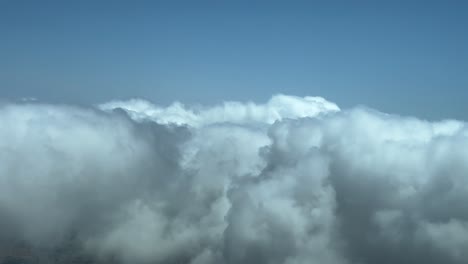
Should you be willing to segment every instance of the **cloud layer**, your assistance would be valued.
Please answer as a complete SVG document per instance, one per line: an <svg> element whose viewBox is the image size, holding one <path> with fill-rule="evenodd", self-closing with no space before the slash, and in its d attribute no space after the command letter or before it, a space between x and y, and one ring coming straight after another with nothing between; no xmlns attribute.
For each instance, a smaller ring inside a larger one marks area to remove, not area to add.
<svg viewBox="0 0 468 264"><path fill-rule="evenodd" d="M0 105L0 244L22 239L33 247L56 247L73 237L81 249L100 260L111 260L123 263L189 263L193 264L238 263L304 264L309 263L338 264L409 263L466 263L468 243L468 130L465 123L456 121L429 122L413 118L390 115L363 108L341 110L334 104L318 97L297 97L278 95L265 104L229 102L213 107L186 107L178 102L166 108L140 100L112 102L90 109L27 102Z"/></svg>

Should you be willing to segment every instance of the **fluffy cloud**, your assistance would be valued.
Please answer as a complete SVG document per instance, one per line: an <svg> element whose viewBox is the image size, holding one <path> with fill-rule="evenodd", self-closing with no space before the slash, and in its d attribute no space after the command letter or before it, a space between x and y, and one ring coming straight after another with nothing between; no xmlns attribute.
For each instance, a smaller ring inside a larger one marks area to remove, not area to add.
<svg viewBox="0 0 468 264"><path fill-rule="evenodd" d="M140 100L107 103L91 109L33 103L5 104L0 107L0 235L1 241L23 240L33 247L56 247L73 237L80 248L97 259L129 263L265 263L306 264L438 263L459 264L467 260L468 233L468 130L465 123L457 121L430 122L417 119L384 114L370 109L358 108L341 111L336 105L321 98L278 95L265 104L229 102L213 107L184 107L180 102L165 108Z"/></svg>
<svg viewBox="0 0 468 264"><path fill-rule="evenodd" d="M256 104L252 102L247 103L235 102L226 102L221 105L212 107L206 107L200 106L189 108L178 102L174 103L166 108L156 106L147 101L139 99L135 99L127 101L114 101L99 105L99 108L106 111L118 108L125 110L134 120L143 120L147 119L155 121L161 124L167 124L171 123L181 125L188 125L193 127L197 127L220 123L249 124L271 124L279 120L286 118L297 118L315 116L324 112L334 112L340 110L338 106L320 97L301 97L282 95L274 95L266 104Z"/></svg>

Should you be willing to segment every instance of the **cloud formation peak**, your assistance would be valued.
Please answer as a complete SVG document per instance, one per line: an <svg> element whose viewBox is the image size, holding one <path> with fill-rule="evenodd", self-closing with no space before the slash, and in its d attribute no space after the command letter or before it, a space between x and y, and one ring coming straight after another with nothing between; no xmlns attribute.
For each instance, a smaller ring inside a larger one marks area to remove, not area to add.
<svg viewBox="0 0 468 264"><path fill-rule="evenodd" d="M186 125L198 127L211 124L220 123L250 124L257 123L271 124L279 120L286 118L298 118L315 116L321 113L340 111L339 106L320 97L301 97L278 94L274 96L265 104L256 104L252 102L245 103L232 101L225 102L221 105L209 107L198 106L196 107L186 107L177 101L168 107L160 107L141 99L134 99L126 101L113 101L99 105L100 109L107 111L118 108L125 110L133 118L137 120L148 119L155 121L162 124L167 124L171 123L181 125Z"/></svg>

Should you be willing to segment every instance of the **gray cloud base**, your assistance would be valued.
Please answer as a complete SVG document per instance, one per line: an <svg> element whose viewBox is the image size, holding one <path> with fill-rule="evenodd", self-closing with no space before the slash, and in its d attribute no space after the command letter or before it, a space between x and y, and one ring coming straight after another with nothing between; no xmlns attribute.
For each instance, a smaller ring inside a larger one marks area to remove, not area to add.
<svg viewBox="0 0 468 264"><path fill-rule="evenodd" d="M283 263L287 264L318 263L329 264L418 263L466 263L468 243L468 130L465 123L457 121L428 122L417 119L384 114L370 109L358 108L342 111L334 104L320 98L277 95L265 104L231 102L212 107L188 108L179 103L165 109L140 100L108 103L92 109L34 103L2 104L0 108L0 243L21 239L36 247L54 247L63 243L72 235L82 249L99 259L113 258L123 263Z"/></svg>

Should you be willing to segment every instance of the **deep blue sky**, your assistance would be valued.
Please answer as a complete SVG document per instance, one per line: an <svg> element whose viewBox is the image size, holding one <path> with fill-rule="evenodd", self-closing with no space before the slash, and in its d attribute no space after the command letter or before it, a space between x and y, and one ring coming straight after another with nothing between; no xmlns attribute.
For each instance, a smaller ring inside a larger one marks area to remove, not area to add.
<svg viewBox="0 0 468 264"><path fill-rule="evenodd" d="M323 96L345 108L362 104L387 112L437 119L449 117L468 120L468 1L202 1L38 1L0 0L0 98L34 97L49 102L92 104L118 98L142 97L163 105L177 100L192 104L217 103L225 99L265 101L274 93Z"/></svg>

